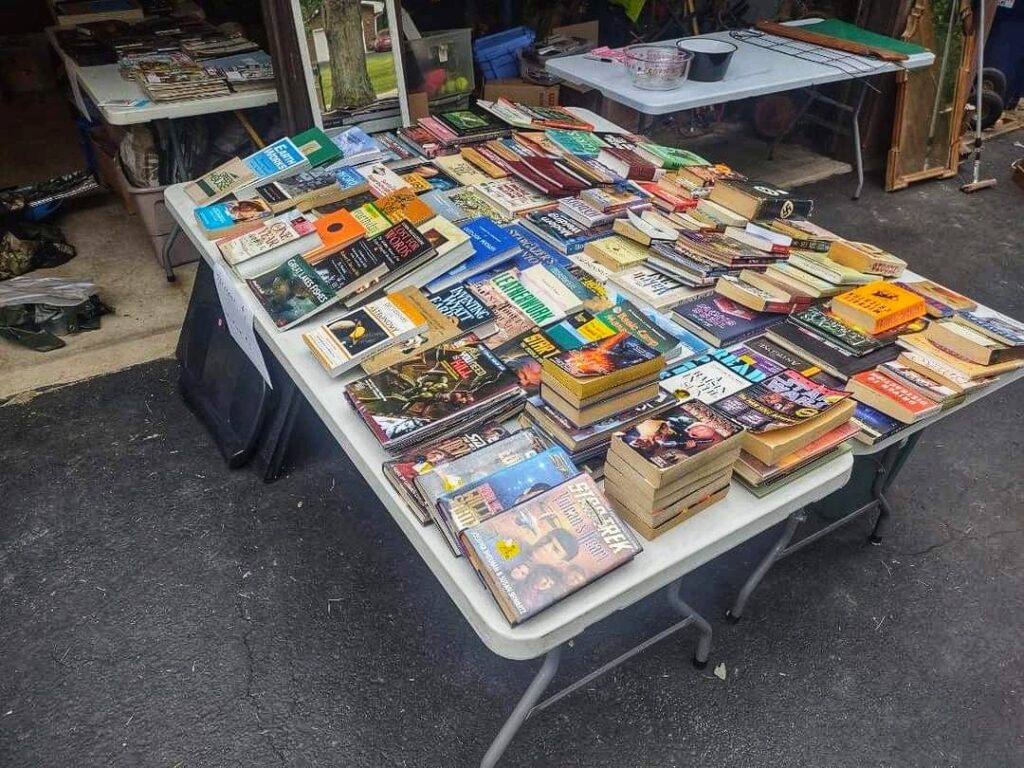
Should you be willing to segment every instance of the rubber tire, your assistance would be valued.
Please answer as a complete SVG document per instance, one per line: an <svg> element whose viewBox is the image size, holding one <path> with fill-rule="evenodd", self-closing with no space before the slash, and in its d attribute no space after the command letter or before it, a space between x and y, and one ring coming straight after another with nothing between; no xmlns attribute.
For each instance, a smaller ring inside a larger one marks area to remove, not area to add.
<svg viewBox="0 0 1024 768"><path fill-rule="evenodd" d="M993 91L983 90L982 95L982 103L981 126L983 130L990 128L999 120L1004 111L1004 103L1002 97L997 93ZM969 122L971 129L974 130L975 126L973 113Z"/></svg>
<svg viewBox="0 0 1024 768"><path fill-rule="evenodd" d="M1008 83L1007 78L1001 70L991 67L986 67L982 69L982 82L984 91L992 91L996 93L1001 97L1005 97Z"/></svg>

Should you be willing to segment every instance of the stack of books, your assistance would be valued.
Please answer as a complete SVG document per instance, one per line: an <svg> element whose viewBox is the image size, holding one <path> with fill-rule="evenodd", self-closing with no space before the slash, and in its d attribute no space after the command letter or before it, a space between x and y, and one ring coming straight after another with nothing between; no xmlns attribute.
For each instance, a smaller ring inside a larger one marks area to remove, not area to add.
<svg viewBox="0 0 1024 768"><path fill-rule="evenodd" d="M714 407L728 414L746 428L742 443L742 452L736 467L737 474L755 495L762 496L790 482L848 450L847 441L858 433L858 427L849 423L856 406L847 391L834 389L811 379L791 369L787 369L724 399L717 401Z"/></svg>
<svg viewBox="0 0 1024 768"><path fill-rule="evenodd" d="M652 540L726 496L728 492L734 465L739 455L743 431L741 426L711 406L692 400L654 418L649 418L618 434L612 440L605 466L605 491L617 511L642 536Z"/></svg>
<svg viewBox="0 0 1024 768"><path fill-rule="evenodd" d="M658 396L658 374L665 365L664 356L625 331L618 331L610 336L543 359L540 394L544 401L577 427L586 427Z"/></svg>

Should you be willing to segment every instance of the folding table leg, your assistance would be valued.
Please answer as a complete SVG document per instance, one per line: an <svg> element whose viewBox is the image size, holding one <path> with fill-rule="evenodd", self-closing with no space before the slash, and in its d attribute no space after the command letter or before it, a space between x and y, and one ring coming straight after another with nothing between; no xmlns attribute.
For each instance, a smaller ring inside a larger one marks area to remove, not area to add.
<svg viewBox="0 0 1024 768"><path fill-rule="evenodd" d="M693 660L693 665L699 669L703 669L707 666L712 640L712 629L710 623L681 598L682 579L675 581L669 588L667 594L670 604L677 610L688 617L700 632L698 643Z"/></svg>
<svg viewBox="0 0 1024 768"><path fill-rule="evenodd" d="M879 514L869 539L871 543L877 545L881 543L891 515L891 507L885 495L895 478L902 469L907 459L916 446L924 430L921 430L908 438L904 444L892 452L891 457L887 454L883 459L872 490L874 498L878 504Z"/></svg>
<svg viewBox="0 0 1024 768"><path fill-rule="evenodd" d="M864 173L859 118L860 112L865 99L868 86L866 80L859 82L860 92L857 98L856 104L851 113L851 123L855 164L858 181L855 191L852 197L855 200L859 199L864 183Z"/></svg>
<svg viewBox="0 0 1024 768"><path fill-rule="evenodd" d="M771 568L783 555L783 553L800 525L806 521L806 511L802 509L790 515L780 536L772 547L749 577L741 589L732 608L726 612L726 618L731 624L739 621L749 598Z"/></svg>
<svg viewBox="0 0 1024 768"><path fill-rule="evenodd" d="M170 232L167 236L161 250L161 265L165 272L167 282L175 282L176 278L171 261L171 250L175 242L180 235L182 230L179 224L175 222Z"/></svg>
<svg viewBox="0 0 1024 768"><path fill-rule="evenodd" d="M560 662L562 647L560 646L548 652L543 663L534 678L493 741L481 762L481 768L494 768L515 736L555 676Z"/></svg>

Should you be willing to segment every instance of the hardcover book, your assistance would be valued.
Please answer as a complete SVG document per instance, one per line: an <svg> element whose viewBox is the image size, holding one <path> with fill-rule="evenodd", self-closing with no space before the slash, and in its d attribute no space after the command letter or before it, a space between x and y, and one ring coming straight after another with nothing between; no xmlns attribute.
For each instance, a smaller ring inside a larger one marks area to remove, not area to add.
<svg viewBox="0 0 1024 768"><path fill-rule="evenodd" d="M292 141L306 158L310 166L315 167L334 162L342 157L342 152L320 128L312 127L292 137Z"/></svg>
<svg viewBox="0 0 1024 768"><path fill-rule="evenodd" d="M255 178L250 184L263 184L295 173L309 167L308 160L290 138L285 137L244 158L244 162Z"/></svg>
<svg viewBox="0 0 1024 768"><path fill-rule="evenodd" d="M579 473L570 456L560 447L554 447L539 453L515 465L500 468L486 477L464 485L440 497L437 502L438 515L454 552L458 555L462 554L458 541L464 531L495 515L549 490Z"/></svg>
<svg viewBox="0 0 1024 768"><path fill-rule="evenodd" d="M631 560L642 548L633 534L618 517L591 478L583 474L475 526L464 532L463 541L468 556L481 574L510 624L518 624Z"/></svg>
<svg viewBox="0 0 1024 768"><path fill-rule="evenodd" d="M416 196L410 188L402 188L390 194L379 197L373 204L377 210L387 218L391 223L396 224L402 221L408 221L414 225L419 226L434 216L434 212L428 204Z"/></svg>
<svg viewBox="0 0 1024 768"><path fill-rule="evenodd" d="M553 205L553 200L525 186L521 182L511 179L501 179L488 181L478 185L476 189L500 211L510 217L520 215L536 209Z"/></svg>
<svg viewBox="0 0 1024 768"><path fill-rule="evenodd" d="M314 315L337 301L337 296L327 283L299 256L287 260L278 267L247 281L248 285L278 330L284 330Z"/></svg>
<svg viewBox="0 0 1024 768"><path fill-rule="evenodd" d="M758 433L798 425L823 413L849 396L849 392L833 389L817 383L795 371L787 370L716 402L715 407L732 418L750 432Z"/></svg>
<svg viewBox="0 0 1024 768"><path fill-rule="evenodd" d="M234 157L195 180L185 185L184 191L195 204L201 206L216 202L227 195L256 181L256 175L241 159Z"/></svg>
<svg viewBox="0 0 1024 768"><path fill-rule="evenodd" d="M473 429L447 436L429 444L415 448L396 459L384 462L382 470L385 476L399 494L407 503L421 524L429 524L431 520L415 482L416 478L433 470L435 466L451 461L504 438L511 434L497 421L488 421Z"/></svg>
<svg viewBox="0 0 1024 768"><path fill-rule="evenodd" d="M274 213L266 202L258 198L251 199L230 199L195 208L194 213L199 229L208 240L232 236L259 228L262 220L270 218Z"/></svg>
<svg viewBox="0 0 1024 768"><path fill-rule="evenodd" d="M411 296L396 293L379 299L315 329L303 335L303 340L318 361L331 376L336 376L354 367L364 360L427 329L427 320L420 312Z"/></svg>
<svg viewBox="0 0 1024 768"><path fill-rule="evenodd" d="M398 449L430 439L454 423L471 421L473 415L495 405L522 396L515 377L487 348L478 343L462 344L456 339L428 350L416 357L346 385L346 394L373 434L386 449Z"/></svg>

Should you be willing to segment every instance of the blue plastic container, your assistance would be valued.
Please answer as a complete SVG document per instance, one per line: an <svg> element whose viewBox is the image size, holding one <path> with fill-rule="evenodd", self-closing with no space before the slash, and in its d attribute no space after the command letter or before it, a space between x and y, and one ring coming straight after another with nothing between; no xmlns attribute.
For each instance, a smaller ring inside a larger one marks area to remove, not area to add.
<svg viewBox="0 0 1024 768"><path fill-rule="evenodd" d="M473 42L474 59L480 67L485 80L519 77L518 51L531 45L535 38L535 30L522 26L479 38Z"/></svg>

